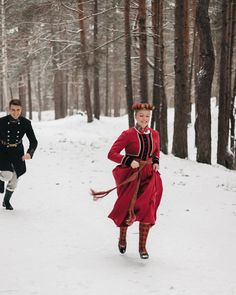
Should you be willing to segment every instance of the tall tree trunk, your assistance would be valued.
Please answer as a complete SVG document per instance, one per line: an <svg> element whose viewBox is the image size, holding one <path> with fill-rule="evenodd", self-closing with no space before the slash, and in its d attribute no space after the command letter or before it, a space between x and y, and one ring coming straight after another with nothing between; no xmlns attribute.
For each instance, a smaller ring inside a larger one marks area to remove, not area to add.
<svg viewBox="0 0 236 295"><path fill-rule="evenodd" d="M107 44L105 52L105 74L106 78L105 83L105 116L108 116L109 114L109 87L110 82L109 77L109 44ZM109 21L108 14L106 14L106 29L106 43L108 43L109 39ZM106 9L108 9L108 0L106 0Z"/></svg>
<svg viewBox="0 0 236 295"><path fill-rule="evenodd" d="M27 76L28 92L28 105L29 119L32 120L32 96L31 81L30 69L30 65L28 65L27 68Z"/></svg>
<svg viewBox="0 0 236 295"><path fill-rule="evenodd" d="M126 0L125 3L124 15L125 21L125 51L126 53L125 58L125 62L126 68L125 66L126 74L126 98L128 115L128 119L129 127L135 126L134 125L134 116L132 108L133 100L132 81L132 77L131 56L131 44L130 23L130 0Z"/></svg>
<svg viewBox="0 0 236 295"><path fill-rule="evenodd" d="M105 55L105 74L106 78L105 83L105 116L108 116L109 114L109 81L110 81L109 78L109 45L106 46ZM107 28L106 33L106 43L108 43L109 37L109 31ZM108 21L106 21L106 25L108 26ZM108 17L105 18L108 19Z"/></svg>
<svg viewBox="0 0 236 295"><path fill-rule="evenodd" d="M231 89L231 62L232 58L230 52L231 52L232 38L232 0L222 1L222 33L221 48L220 71L220 78L219 101L218 128L218 133L217 156L217 163L229 168L232 168L232 160L229 153L228 149L229 135L229 123L230 111Z"/></svg>
<svg viewBox="0 0 236 295"><path fill-rule="evenodd" d="M68 109L69 101L68 103L69 97L69 72L64 70L63 72L64 80L63 95L64 97L63 104L65 116L69 115L68 114Z"/></svg>
<svg viewBox="0 0 236 295"><path fill-rule="evenodd" d="M234 86L231 98L231 102L230 117L230 127L231 125L230 132L230 148L232 152L234 155L234 169L236 169L236 146L235 129L235 123L236 109L235 105L236 89L236 69L234 75Z"/></svg>
<svg viewBox="0 0 236 295"><path fill-rule="evenodd" d="M66 104L66 100L64 96L65 94L65 84L63 72L58 65L63 62L62 61L61 45L56 41L51 41L52 51L52 55L53 77L53 97L54 103L55 119L57 119L64 118L67 114ZM51 34L54 39L56 35L55 30L53 24L53 19L51 15ZM59 30L62 31L62 29L59 25Z"/></svg>
<svg viewBox="0 0 236 295"><path fill-rule="evenodd" d="M233 154L234 158L233 163L234 161L233 168L236 169L236 146L235 129L235 125L236 109L235 105L236 89L236 69L232 69L231 75L233 76L234 73L233 87L231 96L230 113L230 147L231 151ZM236 21L236 1L233 1L232 6L232 27L231 46L231 50L230 55L231 53L231 60L233 60L233 56L235 43Z"/></svg>
<svg viewBox="0 0 236 295"><path fill-rule="evenodd" d="M219 93L220 75L219 77L220 69L220 65L221 45L221 36L222 30L220 29L222 26L222 0L221 1L217 0L212 0L210 3L213 8L214 6L214 15L212 12L211 21L213 42L214 46L215 56L215 74L213 78L212 91L212 96L217 98L216 99L216 105L220 104L219 103Z"/></svg>
<svg viewBox="0 0 236 295"><path fill-rule="evenodd" d="M197 119L199 111L198 110L197 96L198 90L198 74L200 71L201 66L200 55L200 46L199 35L196 29L195 41L194 52L194 87L195 105L195 121L194 125L195 131L195 146L197 149L197 137L198 139L197 133L198 129L197 124Z"/></svg>
<svg viewBox="0 0 236 295"><path fill-rule="evenodd" d="M81 50L83 54L82 58L81 58L83 70L83 80L84 92L85 106L87 114L87 122L92 122L93 120L92 109L91 105L90 92L88 76L88 55L86 51L87 49L85 32L84 21L83 0L77 0L78 4L78 13L80 29L80 36Z"/></svg>
<svg viewBox="0 0 236 295"><path fill-rule="evenodd" d="M69 103L70 115L72 115L74 114L74 110L77 109L77 86L76 88L77 80L77 69L73 70L70 76L70 85L69 89L70 89Z"/></svg>
<svg viewBox="0 0 236 295"><path fill-rule="evenodd" d="M44 82L41 84L43 86L42 91L43 92L42 97L42 110L48 110L50 109L49 104L47 97L48 91L47 83L48 78L46 74L46 70L45 72L44 70L41 76L41 80ZM54 78L54 73L53 76Z"/></svg>
<svg viewBox="0 0 236 295"><path fill-rule="evenodd" d="M151 127L156 129L156 130L160 131L160 120L161 96L160 91L161 93L160 71L160 58L161 60L160 51L160 12L159 1L152 0L152 16L153 38L153 43L154 49L153 47L154 57L154 64L153 91L153 103L155 107L153 111L151 125Z"/></svg>
<svg viewBox="0 0 236 295"><path fill-rule="evenodd" d="M163 32L164 28L163 13L163 0L159 0L159 10L160 18L159 16L160 22L159 26L160 28L160 83L161 87L160 91L161 97L161 113L160 130L161 146L161 150L164 154L168 154L168 138L167 109L168 108L165 87L165 82L164 61L164 41Z"/></svg>
<svg viewBox="0 0 236 295"><path fill-rule="evenodd" d="M119 86L119 77L117 69L117 60L118 56L117 55L115 46L113 46L113 76L112 74L113 80L113 89L112 87L113 93L113 100L114 117L119 117L120 115L120 103Z"/></svg>
<svg viewBox="0 0 236 295"><path fill-rule="evenodd" d="M214 71L214 52L211 34L210 23L208 12L209 4L209 0L198 0L197 4L196 13L196 19L197 29L199 34L200 46L200 54L201 66L200 70L198 74L197 95L197 104L198 114L196 119L197 121L197 137L197 161L210 164L211 162L211 90Z"/></svg>
<svg viewBox="0 0 236 295"><path fill-rule="evenodd" d="M24 76L21 74L19 77L18 85L19 97L20 102L21 100L22 108L22 115L25 116L26 116L26 87L24 79Z"/></svg>
<svg viewBox="0 0 236 295"><path fill-rule="evenodd" d="M109 47L107 44L106 51L106 58L105 58L106 60L105 65L106 65L105 69L106 75L105 73L106 78L105 85L105 116L108 116L109 114L109 108L110 110L109 103L109 92L110 82L109 77L110 79L109 72ZM107 40L108 42L108 39Z"/></svg>
<svg viewBox="0 0 236 295"><path fill-rule="evenodd" d="M2 81L0 81L0 111L4 110L3 109L3 98L2 85Z"/></svg>
<svg viewBox="0 0 236 295"><path fill-rule="evenodd" d="M118 60L118 52L117 45L114 41L112 44L113 49L112 50L112 65L113 63L112 70L112 78L113 82L112 84L112 88L113 96L112 94L113 99L114 117L119 117L120 115L120 104L119 85L119 71L117 62ZM116 9L113 13L112 32L112 37L114 40L117 36L117 14ZM113 0L113 7L115 7L117 3L116 4L116 0Z"/></svg>
<svg viewBox="0 0 236 295"><path fill-rule="evenodd" d="M8 98L8 81L7 77L8 67L7 48L7 43L6 24L6 19L5 0L1 0L1 38L2 44L1 48L2 54L2 102L3 108L4 110L7 106Z"/></svg>
<svg viewBox="0 0 236 295"><path fill-rule="evenodd" d="M74 78L75 92L75 96L74 101L75 109L78 111L79 110L80 92L79 75L79 70L78 66L76 66Z"/></svg>
<svg viewBox="0 0 236 295"><path fill-rule="evenodd" d="M42 103L41 86L41 68L40 59L38 63L37 80L37 92L38 108L38 120L41 121L42 117Z"/></svg>
<svg viewBox="0 0 236 295"><path fill-rule="evenodd" d="M188 122L191 122L192 104L192 84L194 69L196 74L197 73L199 72L199 68L195 67L195 70L194 67L194 62L196 54L196 47L197 49L196 42L197 38L196 21L196 4L195 0L192 0L190 4L192 7L191 11L193 12L191 14L193 21L192 20L193 28L192 49L191 56L189 56L190 67L189 72L188 91L189 102L188 115ZM195 94L194 97L193 101L195 102ZM196 76L196 80L197 80L197 76L195 75Z"/></svg>
<svg viewBox="0 0 236 295"><path fill-rule="evenodd" d="M96 49L98 45L97 39L98 33L98 15L97 17L98 9L98 5L97 0L94 0L94 79L93 83L94 93L94 115L96 119L99 119L100 117L100 99L99 80L99 65L98 50L96 50Z"/></svg>
<svg viewBox="0 0 236 295"><path fill-rule="evenodd" d="M166 154L168 153L168 145L167 122L167 103L165 91L164 72L164 51L163 28L163 0L158 1L152 0L152 20L154 47L154 68L153 91L153 103L155 107L153 113L151 126L156 128L160 132L161 142L161 151Z"/></svg>
<svg viewBox="0 0 236 295"><path fill-rule="evenodd" d="M55 113L55 119L65 118L66 114L66 104L64 96L64 78L62 70L58 68L58 50L56 42L52 42L52 48L53 56L52 60L53 66L53 94ZM59 60L61 60L61 57L59 52Z"/></svg>
<svg viewBox="0 0 236 295"><path fill-rule="evenodd" d="M186 82L187 86L187 122L190 123L191 123L191 89L189 89L190 85L190 77L189 73L190 73L189 54L189 46L190 42L189 29L189 19L190 21L189 14L189 0L184 0L184 8L185 6L184 13L184 56L185 66L187 70L187 74L186 78L187 78Z"/></svg>
<svg viewBox="0 0 236 295"><path fill-rule="evenodd" d="M146 22L146 0L139 0L139 14L138 19L139 27L139 31L140 59L140 90L141 102L148 102L148 82L147 55L147 43Z"/></svg>
<svg viewBox="0 0 236 295"><path fill-rule="evenodd" d="M64 118L65 116L63 109L64 109L63 104L64 100L63 93L63 85L64 81L63 74L62 70L58 69L57 68L54 72L54 97L55 115L55 119L57 119Z"/></svg>
<svg viewBox="0 0 236 295"><path fill-rule="evenodd" d="M184 22L185 0L176 0L175 4L175 91L174 95L175 105L174 130L173 139L172 153L176 156L181 158L185 158L188 156L187 137L187 113L188 109L187 106L188 102L187 95L187 83L186 85L187 77L187 71L185 59L184 40L185 33L184 30L185 29Z"/></svg>

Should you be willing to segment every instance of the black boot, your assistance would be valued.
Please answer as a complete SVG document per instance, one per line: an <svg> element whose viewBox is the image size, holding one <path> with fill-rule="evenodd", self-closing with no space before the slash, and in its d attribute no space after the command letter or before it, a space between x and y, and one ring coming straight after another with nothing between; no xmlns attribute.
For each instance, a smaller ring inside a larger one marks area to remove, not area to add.
<svg viewBox="0 0 236 295"><path fill-rule="evenodd" d="M150 227L151 227L150 224L146 224L140 223L139 226L139 248L140 258L143 259L148 259L149 257L149 255L146 249L146 243Z"/></svg>
<svg viewBox="0 0 236 295"><path fill-rule="evenodd" d="M13 208L10 203L10 199L13 193L13 191L6 190L3 202L2 204L4 208L5 206L6 210L13 210Z"/></svg>
<svg viewBox="0 0 236 295"><path fill-rule="evenodd" d="M120 253L123 254L126 252L126 248L127 244L126 239L127 228L129 227L120 227L120 236L118 246Z"/></svg>
<svg viewBox="0 0 236 295"><path fill-rule="evenodd" d="M4 193L4 181L0 180L0 193Z"/></svg>

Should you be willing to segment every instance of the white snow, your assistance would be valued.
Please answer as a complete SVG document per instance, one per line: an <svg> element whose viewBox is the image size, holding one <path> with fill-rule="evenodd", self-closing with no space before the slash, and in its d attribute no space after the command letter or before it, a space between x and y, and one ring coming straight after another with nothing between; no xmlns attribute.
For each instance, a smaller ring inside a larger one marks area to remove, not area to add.
<svg viewBox="0 0 236 295"><path fill-rule="evenodd" d="M89 192L90 188L97 190L105 189L115 186L111 171L115 164L109 161L106 156L111 145L121 131L127 128L127 117L115 118L103 118L87 125L85 116L77 115L63 120L36 122L32 122L39 141L39 146L32 160L27 162L27 173L20 179L18 187L12 198L13 211L0 209L0 294L9 295L84 295L88 294L139 295L159 294L164 295L236 295L236 257L235 253L236 237L236 173L216 164L213 156L213 166L195 163L194 136L193 123L189 130L189 160L182 160L169 155L161 155L161 170L164 186L164 192L156 226L151 229L148 244L150 259L146 261L140 259L138 253L138 223L129 228L127 254L120 255L117 248L118 230L107 216L111 210L116 198L115 191L99 202L93 202ZM213 150L216 151L216 111L213 107ZM172 135L173 110L169 111L169 128Z"/></svg>

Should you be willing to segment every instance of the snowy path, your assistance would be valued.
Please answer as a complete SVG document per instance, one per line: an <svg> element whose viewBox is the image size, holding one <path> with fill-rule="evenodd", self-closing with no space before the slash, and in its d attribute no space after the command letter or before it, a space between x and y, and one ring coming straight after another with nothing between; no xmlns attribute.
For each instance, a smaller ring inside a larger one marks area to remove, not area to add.
<svg viewBox="0 0 236 295"><path fill-rule="evenodd" d="M117 250L118 232L112 222L106 218L112 207L115 197L115 192L100 202L92 202L88 188L105 189L114 185L110 170L114 165L106 159L107 150L120 131L126 128L126 119L103 118L99 123L87 124L79 116L55 122L33 123L39 140L39 147L33 160L28 163L28 174L22 177L13 198L14 212L0 209L0 295L52 295L84 295L88 294L139 295L153 294L168 295L236 295L236 257L235 253L236 237L236 174L221 167L202 165L191 161L177 159L172 156L161 156L161 171L165 188L163 199L159 212L158 225L151 230L148 246L150 257L149 261L143 261L139 258L137 250L138 238L138 228L136 223L129 231L127 255L121 256Z"/></svg>

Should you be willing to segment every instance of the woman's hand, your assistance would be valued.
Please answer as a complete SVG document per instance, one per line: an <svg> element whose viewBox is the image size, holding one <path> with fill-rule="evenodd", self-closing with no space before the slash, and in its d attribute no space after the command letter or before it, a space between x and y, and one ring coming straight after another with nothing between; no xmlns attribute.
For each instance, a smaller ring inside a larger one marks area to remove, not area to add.
<svg viewBox="0 0 236 295"><path fill-rule="evenodd" d="M159 164L155 163L154 165L153 163L153 169L155 172L159 171Z"/></svg>
<svg viewBox="0 0 236 295"><path fill-rule="evenodd" d="M130 165L133 169L139 168L140 164L139 166L139 162L138 162L134 160L133 160Z"/></svg>

